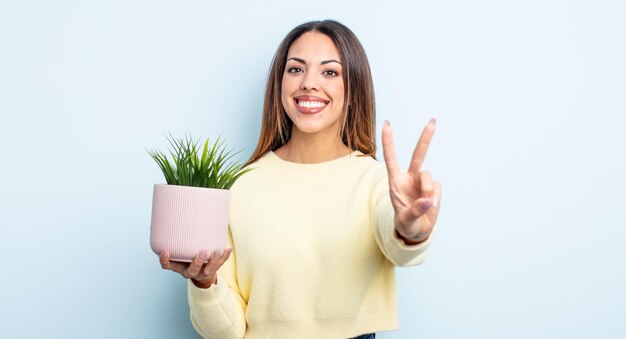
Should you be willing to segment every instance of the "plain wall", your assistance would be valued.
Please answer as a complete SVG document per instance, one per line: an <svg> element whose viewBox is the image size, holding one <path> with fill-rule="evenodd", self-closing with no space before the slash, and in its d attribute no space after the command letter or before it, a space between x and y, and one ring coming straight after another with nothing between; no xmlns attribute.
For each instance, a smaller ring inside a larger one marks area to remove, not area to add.
<svg viewBox="0 0 626 339"><path fill-rule="evenodd" d="M626 103L626 5L621 1L358 1L271 2L151 1L0 1L0 242L3 255L0 285L0 338L198 338L189 321L185 279L161 269L148 244L153 183L165 181L146 149L167 147L166 133L204 137L222 134L233 148L245 148L241 160L250 155L257 141L266 76L274 52L285 33L304 21L333 18L351 27L366 48L373 72L377 103L377 136L385 118L393 125L400 164L406 168L421 130L431 116L438 118L438 128L424 165L443 186L442 209L430 254L424 265L398 270L401 329L377 336L385 338L626 338L625 255L623 251L626 234Z"/></svg>

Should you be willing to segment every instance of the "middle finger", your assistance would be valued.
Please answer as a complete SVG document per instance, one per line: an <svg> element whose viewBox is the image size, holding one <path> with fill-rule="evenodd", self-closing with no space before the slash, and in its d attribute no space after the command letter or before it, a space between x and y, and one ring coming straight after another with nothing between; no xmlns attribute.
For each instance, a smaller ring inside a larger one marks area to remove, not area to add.
<svg viewBox="0 0 626 339"><path fill-rule="evenodd" d="M187 270L187 273L190 278L196 277L200 271L204 263L204 262L207 258L207 254L206 250L202 250L192 261Z"/></svg>
<svg viewBox="0 0 626 339"><path fill-rule="evenodd" d="M413 154L410 166L409 167L409 172L415 173L419 173L422 164L423 164L427 151L435 130L436 121L433 117L425 127L420 137Z"/></svg>

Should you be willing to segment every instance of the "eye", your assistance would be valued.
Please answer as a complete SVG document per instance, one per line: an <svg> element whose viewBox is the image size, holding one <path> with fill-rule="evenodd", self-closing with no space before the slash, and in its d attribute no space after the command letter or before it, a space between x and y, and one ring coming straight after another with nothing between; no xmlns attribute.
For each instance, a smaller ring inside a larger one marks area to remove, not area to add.
<svg viewBox="0 0 626 339"><path fill-rule="evenodd" d="M290 73L297 73L302 72L302 69L298 67L291 67L287 69L287 72Z"/></svg>
<svg viewBox="0 0 626 339"><path fill-rule="evenodd" d="M337 72L334 70L328 69L330 70L326 70L322 73L325 75L330 76L328 77L333 77L338 76L338 72Z"/></svg>

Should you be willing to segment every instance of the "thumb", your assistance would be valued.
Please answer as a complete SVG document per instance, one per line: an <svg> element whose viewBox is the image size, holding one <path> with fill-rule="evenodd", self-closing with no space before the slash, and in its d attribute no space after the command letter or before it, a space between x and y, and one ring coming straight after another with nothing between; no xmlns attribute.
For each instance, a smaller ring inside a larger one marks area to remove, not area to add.
<svg viewBox="0 0 626 339"><path fill-rule="evenodd" d="M418 198L411 204L409 208L403 209L398 213L397 217L398 217L397 221L401 223L399 224L407 226L413 224L417 219L423 215L432 207L433 203L431 199L427 198Z"/></svg>
<svg viewBox="0 0 626 339"><path fill-rule="evenodd" d="M433 200L430 198L423 198L423 197L415 200L410 210L411 212L411 216L415 218L418 218L424 214L432 207L433 207Z"/></svg>

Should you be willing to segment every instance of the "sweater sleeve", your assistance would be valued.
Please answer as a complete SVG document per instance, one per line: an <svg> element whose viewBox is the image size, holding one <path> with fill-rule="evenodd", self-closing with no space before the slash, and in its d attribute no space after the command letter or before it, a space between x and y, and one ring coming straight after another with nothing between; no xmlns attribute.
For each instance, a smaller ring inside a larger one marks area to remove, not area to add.
<svg viewBox="0 0 626 339"><path fill-rule="evenodd" d="M386 169L383 165L379 167L375 174L372 184L373 189L371 197L370 210L374 236L381 251L388 260L397 266L405 267L417 265L423 263L426 258L427 251L437 227L435 227L429 237L424 241L415 245L407 245L397 234L395 230L394 212L389 193L389 187Z"/></svg>
<svg viewBox="0 0 626 339"><path fill-rule="evenodd" d="M233 251L228 259L217 272L217 283L206 289L199 288L193 284L190 279L188 282L188 299L190 310L190 317L193 325L197 332L205 338L243 338L246 330L245 312L247 304L241 295L238 285L236 275L236 252L233 244L231 232L229 228L227 246L233 248Z"/></svg>

